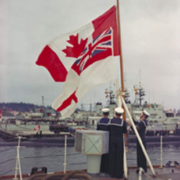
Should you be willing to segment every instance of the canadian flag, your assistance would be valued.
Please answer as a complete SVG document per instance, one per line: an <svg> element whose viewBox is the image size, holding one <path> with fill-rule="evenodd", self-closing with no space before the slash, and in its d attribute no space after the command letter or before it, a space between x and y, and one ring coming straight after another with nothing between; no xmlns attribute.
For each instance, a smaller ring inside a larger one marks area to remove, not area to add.
<svg viewBox="0 0 180 180"><path fill-rule="evenodd" d="M40 129L40 125L39 125L35 127L34 130L35 131L39 131Z"/></svg>
<svg viewBox="0 0 180 180"><path fill-rule="evenodd" d="M39 57L36 64L46 67L55 81L60 82L65 82L62 93L53 103L52 106L56 110L61 112L62 117L66 117L71 115L74 111L78 102L89 90L98 85L109 81L114 78L114 71L113 56L119 55L119 37L117 31L116 6L114 6L90 23L73 32L62 35L59 36L52 41L44 48Z"/></svg>

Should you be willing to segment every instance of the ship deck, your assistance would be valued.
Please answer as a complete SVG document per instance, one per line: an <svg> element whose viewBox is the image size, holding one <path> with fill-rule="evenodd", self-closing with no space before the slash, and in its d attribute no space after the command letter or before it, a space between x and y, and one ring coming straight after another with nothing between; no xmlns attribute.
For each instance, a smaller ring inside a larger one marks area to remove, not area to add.
<svg viewBox="0 0 180 180"><path fill-rule="evenodd" d="M154 177L150 169L148 167L148 171L147 173L143 173L141 176L135 172L138 170L134 167L130 167L132 168L128 168L128 178L126 179L132 180L179 180L180 178L180 168L178 167L164 167L162 168L158 167L154 167L154 168L156 175ZM91 176L91 180L115 180L119 178L113 178L108 175L100 173L101 174L88 174ZM44 177L37 177L35 176L39 174L37 174L32 176L27 175L23 175L23 180L44 180L45 175L46 176L52 176L52 174L44 174ZM10 175L8 176L2 176L1 175L0 180L13 180L14 176L10 176ZM61 174L61 178L51 178L48 180L55 180L59 179L60 180L65 174L58 172L60 173L54 173L54 175ZM20 179L18 175L18 180ZM68 172L66 173L70 173L72 172ZM80 178L76 178L74 179L78 179ZM123 178L125 179L127 178ZM88 180L90 180L89 178Z"/></svg>

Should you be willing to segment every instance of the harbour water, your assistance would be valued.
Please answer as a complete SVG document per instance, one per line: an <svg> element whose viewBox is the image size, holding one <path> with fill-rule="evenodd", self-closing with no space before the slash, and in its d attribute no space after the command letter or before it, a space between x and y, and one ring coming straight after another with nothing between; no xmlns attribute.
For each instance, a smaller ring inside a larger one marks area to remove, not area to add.
<svg viewBox="0 0 180 180"><path fill-rule="evenodd" d="M23 174L30 174L32 167L47 167L48 172L63 171L64 155L64 148L56 147L20 147L20 155L21 159L20 159L22 171ZM14 174L14 170L16 159L16 147L11 147L0 147L0 175L9 174ZM76 152L74 147L67 147L67 170L71 170L86 169L86 156ZM163 166L169 161L175 161L180 162L180 158L179 154L180 150L180 144L173 145L169 145L165 144L167 145L163 145ZM153 165L160 165L160 147L152 144L147 144L147 152L150 158ZM128 166L136 166L136 144L131 144L133 145L129 145L127 155L127 162Z"/></svg>

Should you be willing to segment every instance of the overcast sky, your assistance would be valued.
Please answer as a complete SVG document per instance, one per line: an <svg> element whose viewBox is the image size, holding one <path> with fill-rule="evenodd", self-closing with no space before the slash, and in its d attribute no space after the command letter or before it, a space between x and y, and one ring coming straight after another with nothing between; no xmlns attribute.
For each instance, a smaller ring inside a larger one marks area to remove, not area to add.
<svg viewBox="0 0 180 180"><path fill-rule="evenodd" d="M57 36L57 35L72 31L90 22L103 13L117 2L114 0L27 0L0 0L0 94L0 102L24 102L29 103L42 104L42 96L44 96L45 105L49 105L60 95L63 83L55 83L46 69L35 64L38 57L44 46ZM145 100L152 103L160 103L167 109L173 108L180 109L180 28L180 0L120 0L120 8L121 30L124 70L125 86L131 94L130 98L132 102L134 98L133 86L138 85L140 80L146 92ZM114 88L113 83L107 84L99 87L89 93L83 98L81 102L86 104L101 101L106 102L104 94L105 88Z"/></svg>

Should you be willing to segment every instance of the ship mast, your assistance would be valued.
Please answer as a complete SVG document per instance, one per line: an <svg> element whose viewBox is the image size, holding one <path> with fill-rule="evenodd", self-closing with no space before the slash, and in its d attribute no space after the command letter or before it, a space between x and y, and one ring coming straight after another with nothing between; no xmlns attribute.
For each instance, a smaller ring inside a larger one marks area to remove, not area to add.
<svg viewBox="0 0 180 180"><path fill-rule="evenodd" d="M109 96L109 102L108 100L109 104L109 105L114 104L116 104L114 100L115 96L112 90L110 88L109 92L106 88L105 92L106 96L107 99Z"/></svg>
<svg viewBox="0 0 180 180"><path fill-rule="evenodd" d="M120 73L121 87L121 91L124 92L124 80L123 65L123 57L122 53L121 38L121 34L120 21L119 6L119 0L117 0L117 21L119 36L120 53ZM126 120L126 115L124 110L123 117L123 119ZM122 95L123 99L125 98L124 94L123 97ZM123 108L125 111L124 107Z"/></svg>
<svg viewBox="0 0 180 180"><path fill-rule="evenodd" d="M145 92L142 86L141 87L141 82L139 82L139 88L134 87L135 95L136 96L135 99L135 104L137 100L137 105L141 106L142 104L143 96L145 96ZM138 102L139 99L139 104Z"/></svg>
<svg viewBox="0 0 180 180"><path fill-rule="evenodd" d="M145 96L145 92L143 88L141 87L141 83L139 86L139 90L138 88L139 92L139 97L140 107L142 104L143 96Z"/></svg>

